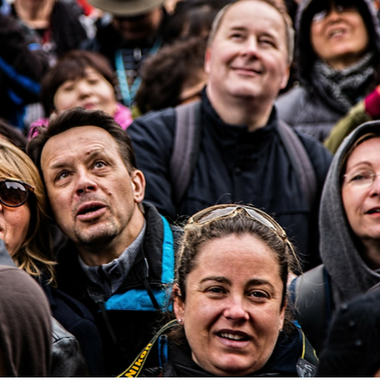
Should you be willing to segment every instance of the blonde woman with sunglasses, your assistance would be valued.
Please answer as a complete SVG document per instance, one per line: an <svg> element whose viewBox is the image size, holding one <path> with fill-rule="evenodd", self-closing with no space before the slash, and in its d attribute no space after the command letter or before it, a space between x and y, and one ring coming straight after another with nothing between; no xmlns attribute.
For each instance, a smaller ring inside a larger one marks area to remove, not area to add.
<svg viewBox="0 0 380 380"><path fill-rule="evenodd" d="M187 377L228 376L304 376L313 373L317 360L303 333L291 321L287 305L287 279L296 262L296 256L284 230L270 216L258 209L248 206L228 204L209 207L191 217L185 227L176 270L176 278L172 292L175 320L168 324L172 327L169 332L168 359L163 368L146 370L144 374ZM121 375L130 377L136 368L136 362Z"/></svg>

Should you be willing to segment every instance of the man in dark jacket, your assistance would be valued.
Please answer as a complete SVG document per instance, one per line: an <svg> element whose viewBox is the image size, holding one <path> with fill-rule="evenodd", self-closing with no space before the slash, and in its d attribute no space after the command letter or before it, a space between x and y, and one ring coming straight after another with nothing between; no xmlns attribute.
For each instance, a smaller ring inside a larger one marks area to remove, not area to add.
<svg viewBox="0 0 380 380"><path fill-rule="evenodd" d="M144 197L145 181L143 173L136 169L135 158L129 138L112 117L101 111L87 110L76 108L65 112L49 123L49 127L30 142L27 149L43 176L54 217L58 226L69 239L58 253L57 279L58 288L84 303L93 313L103 340L106 369L108 375L117 375L123 371L152 337L154 329L157 325L157 318L167 305L169 289L174 273L174 244L181 230L173 228L157 211L154 206L142 202ZM150 358L154 362L158 355L151 354Z"/></svg>
<svg viewBox="0 0 380 380"><path fill-rule="evenodd" d="M326 174L332 157L319 142L301 133L295 134L306 150L316 176L315 195L312 205L307 202L292 164L278 132L278 117L273 104L280 89L286 87L292 55L293 32L289 18L285 11L270 2L253 0L244 2L248 14L255 12L255 23L242 12L237 12L243 3L239 1L223 9L216 18L211 32L205 60L205 68L208 74L208 82L201 101L201 135L198 153L190 183L182 199L176 203L169 163L172 155L176 123L175 110L171 108L148 114L135 120L128 130L136 153L138 164L144 172L147 179L146 198L154 204L160 212L174 220L179 216L188 216L208 206L218 203L249 203L264 210L275 217L295 243L304 262L304 269L315 266L319 262L317 227L319 198Z"/></svg>

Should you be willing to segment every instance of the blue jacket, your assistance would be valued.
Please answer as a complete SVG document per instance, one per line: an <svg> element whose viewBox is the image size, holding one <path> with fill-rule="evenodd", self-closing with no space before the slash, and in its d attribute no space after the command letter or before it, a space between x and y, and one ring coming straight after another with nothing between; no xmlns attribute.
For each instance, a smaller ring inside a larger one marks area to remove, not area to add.
<svg viewBox="0 0 380 380"><path fill-rule="evenodd" d="M170 225L157 211L152 205L144 203L146 227L142 249L139 253L125 280L116 293L107 299L101 287L89 281L78 262L78 254L72 242L68 242L58 254L58 288L84 303L93 313L103 341L103 349L107 376L118 375L130 364L143 347L145 343L151 339L154 330L159 324L159 316L168 304L168 297L174 276L174 253L181 230ZM149 294L151 290L161 310L156 309ZM154 359L157 355L152 354L150 358ZM156 365L156 361L152 360L151 364Z"/></svg>

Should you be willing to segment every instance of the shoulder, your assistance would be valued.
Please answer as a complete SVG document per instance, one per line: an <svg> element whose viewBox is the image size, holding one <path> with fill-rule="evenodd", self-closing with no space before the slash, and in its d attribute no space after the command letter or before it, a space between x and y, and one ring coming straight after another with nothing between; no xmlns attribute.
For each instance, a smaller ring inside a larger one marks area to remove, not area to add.
<svg viewBox="0 0 380 380"><path fill-rule="evenodd" d="M324 182L324 179L330 166L332 159L332 154L328 150L320 141L313 137L301 131L295 130L296 134L298 135L306 150L312 163L314 168L319 176L322 176Z"/></svg>

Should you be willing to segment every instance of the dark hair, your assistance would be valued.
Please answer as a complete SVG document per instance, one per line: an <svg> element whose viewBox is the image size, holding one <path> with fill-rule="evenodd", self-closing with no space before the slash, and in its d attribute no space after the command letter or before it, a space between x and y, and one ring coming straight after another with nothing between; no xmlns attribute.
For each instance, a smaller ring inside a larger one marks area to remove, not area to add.
<svg viewBox="0 0 380 380"><path fill-rule="evenodd" d="M151 110L158 110L169 107L174 107L180 104L181 100L180 96L184 86L189 83L191 84L199 82L200 73L204 71L204 58L206 43L205 38L194 38L184 41L178 41L172 45L164 47L154 55L146 59L142 65L140 74L142 79L141 84L135 98L136 103L141 113L145 113Z"/></svg>
<svg viewBox="0 0 380 380"><path fill-rule="evenodd" d="M197 84L201 78L199 74L204 72L204 56L206 48L206 42L204 38L194 38L183 41L178 41L172 45L163 47L159 52L144 61L141 68L141 84L135 99L137 105L141 113L145 113L154 110L158 110L169 107L175 107L181 103L181 93L185 85L190 84L190 85Z"/></svg>
<svg viewBox="0 0 380 380"><path fill-rule="evenodd" d="M297 31L296 38L296 60L300 79L306 78L307 83L311 81L310 74L311 76L310 63L318 57L315 52L311 43L311 26L313 17L319 10L322 3L333 3L335 0L310 0L305 7L300 6L296 19L296 27ZM377 79L379 76L380 51L379 30L379 22L376 15L374 7L370 3L370 1L360 0L354 0L353 2L356 6L364 22L369 37L368 51L373 51L375 56L373 62L376 71Z"/></svg>
<svg viewBox="0 0 380 380"><path fill-rule="evenodd" d="M115 85L115 78L113 70L108 61L104 56L98 53L81 50L73 50L63 55L52 69L50 69L41 82L41 101L47 118L52 112L55 112L54 97L59 87L67 81L74 80L85 77L85 71L89 66L97 71L114 87Z"/></svg>
<svg viewBox="0 0 380 380"><path fill-rule="evenodd" d="M212 23L218 11L226 5L235 1L236 0L185 0L177 2L177 3L173 13L169 18L166 30L168 36L166 39L170 44L179 39L189 38L198 36L207 36L211 29Z"/></svg>
<svg viewBox="0 0 380 380"><path fill-rule="evenodd" d="M43 148L49 139L66 131L73 128L87 126L92 126L101 128L108 132L115 140L119 147L119 152L123 160L126 167L130 173L136 169L136 160L130 138L124 130L115 122L114 118L103 111L99 110L87 110L81 107L74 107L51 119L47 128L43 127L39 127L39 135L30 140L27 146L27 152L34 162L43 178L43 174L41 166L41 156Z"/></svg>
<svg viewBox="0 0 380 380"><path fill-rule="evenodd" d="M5 139L24 151L27 144L27 138L15 127L9 124L5 121L1 119L0 120L0 135L4 137Z"/></svg>
<svg viewBox="0 0 380 380"><path fill-rule="evenodd" d="M233 234L238 235L247 234L251 234L265 243L271 250L277 258L280 269L279 275L282 279L283 289L281 308L285 305L286 301L288 274L299 266L291 244L286 237L284 239L272 229L261 223L255 220L246 213L243 208L237 209L234 213L225 217L218 218L202 224L194 223L187 223L184 228L184 233L179 250L179 254L176 267L175 282L179 289L180 294L173 294L173 298L180 297L184 303L186 299L186 285L188 275L194 270L197 265L197 257L200 248L204 243ZM170 336L177 341L181 341L184 333L182 325L175 329ZM288 306L286 310L287 316L284 327L288 330L292 328L290 320L290 309ZM273 219L267 214L268 220ZM237 205L228 205L231 206L239 206Z"/></svg>

